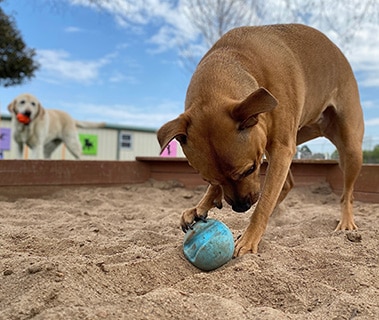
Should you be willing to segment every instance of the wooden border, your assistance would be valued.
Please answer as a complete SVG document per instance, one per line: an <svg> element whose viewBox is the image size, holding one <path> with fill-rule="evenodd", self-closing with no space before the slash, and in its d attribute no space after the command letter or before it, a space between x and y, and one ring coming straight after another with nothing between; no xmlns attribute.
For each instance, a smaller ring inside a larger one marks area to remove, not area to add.
<svg viewBox="0 0 379 320"><path fill-rule="evenodd" d="M205 183L196 172L196 171L189 166L187 160L184 158L165 158L139 157L137 160L148 164L150 168L150 175L152 179L159 180L163 180L174 179L179 181L188 187L193 187ZM301 160L294 160L291 167L292 172L295 178L296 186L302 186L314 184L316 183L327 182L327 176L332 167L338 167L338 162L327 160L320 161L312 160L307 161ZM267 162L264 162L261 167L261 175L263 181L267 167Z"/></svg>
<svg viewBox="0 0 379 320"><path fill-rule="evenodd" d="M64 187L95 186L109 186L138 183L142 183L149 179L150 171L147 163L133 161L129 162L117 161L102 161L38 160L0 160L0 196L4 196L11 200L19 198L33 198L51 194Z"/></svg>
<svg viewBox="0 0 379 320"><path fill-rule="evenodd" d="M379 203L379 165L373 165L367 164L363 166L359 176L355 184L354 192L354 196L356 200L367 202ZM337 167L333 167L328 171L327 180L331 187L333 191L337 194L342 194L343 186L343 178L341 170Z"/></svg>
<svg viewBox="0 0 379 320"><path fill-rule="evenodd" d="M328 183L336 194L342 194L343 184L343 177L337 161L333 160L293 160L291 167L295 182L295 187L307 186L322 183ZM193 187L201 184L205 185L205 183L197 173L188 164L186 158L179 158L139 157L137 160L148 164L150 169L150 178L157 180L178 180L187 187ZM355 190L354 195L356 200L368 202L379 203L379 165L370 165L368 164L363 166L359 177L355 185ZM263 181L268 163L264 162L261 167L261 176Z"/></svg>
<svg viewBox="0 0 379 320"><path fill-rule="evenodd" d="M177 180L189 188L206 184L189 164L185 158L140 157L135 161L69 161L53 160L0 160L0 195L24 197L37 196L46 192L64 187L83 186L108 186L139 183L143 183L149 179L153 179L161 181L168 180ZM325 183L329 183L333 191L338 194L342 194L342 175L337 162L320 160L308 161L294 160L291 167L296 187ZM364 165L355 187L355 200L379 203L379 165ZM263 163L261 173L263 180L267 167L267 163Z"/></svg>
<svg viewBox="0 0 379 320"><path fill-rule="evenodd" d="M4 187L9 186L47 186L78 185L100 185L134 183L140 183L149 179L149 169L148 164L138 161L132 161L128 162L120 161L105 161L45 160L0 160L0 186Z"/></svg>

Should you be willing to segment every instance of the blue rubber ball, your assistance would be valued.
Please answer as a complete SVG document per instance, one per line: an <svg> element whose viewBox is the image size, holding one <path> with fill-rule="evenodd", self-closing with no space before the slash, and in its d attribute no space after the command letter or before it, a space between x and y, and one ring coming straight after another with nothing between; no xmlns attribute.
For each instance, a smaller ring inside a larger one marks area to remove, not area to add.
<svg viewBox="0 0 379 320"><path fill-rule="evenodd" d="M195 223L191 229L185 235L183 245L184 256L196 267L204 271L209 271L220 267L232 259L234 251L234 241L233 236L229 228L223 223L217 220L209 219L204 222L201 220Z"/></svg>

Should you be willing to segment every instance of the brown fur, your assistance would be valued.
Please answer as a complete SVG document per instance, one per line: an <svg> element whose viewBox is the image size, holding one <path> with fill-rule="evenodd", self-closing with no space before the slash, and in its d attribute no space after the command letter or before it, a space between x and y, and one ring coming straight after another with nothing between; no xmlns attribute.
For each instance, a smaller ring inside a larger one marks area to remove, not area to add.
<svg viewBox="0 0 379 320"><path fill-rule="evenodd" d="M290 24L256 27L237 28L224 35L201 60L193 76L187 92L184 114L162 126L158 133L158 139L163 150L172 139L176 138L180 143L189 162L210 185L205 195L196 207L184 211L181 220L181 226L185 231L196 220L207 216L207 211L215 206L221 207L222 197L237 211L246 211L259 199L248 226L243 235L236 242L235 257L250 252L256 253L270 216L277 204L283 200L293 185L290 165L296 151L296 145L321 136L327 137L338 149L341 168L344 174L344 188L341 201L342 209L341 219L336 230L356 229L352 212L353 186L362 165L362 144L364 125L357 84L350 65L339 49L325 36L317 30L303 25ZM264 184L261 191L259 180L259 169L264 154L268 158L269 164Z"/></svg>

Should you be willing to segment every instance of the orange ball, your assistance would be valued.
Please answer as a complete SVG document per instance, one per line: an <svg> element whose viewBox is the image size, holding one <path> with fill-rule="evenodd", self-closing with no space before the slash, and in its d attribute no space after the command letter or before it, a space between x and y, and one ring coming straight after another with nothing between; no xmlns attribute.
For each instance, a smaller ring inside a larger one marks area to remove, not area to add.
<svg viewBox="0 0 379 320"><path fill-rule="evenodd" d="M17 119L20 123L27 124L30 122L30 118L27 116L21 113L18 113L16 117L17 117Z"/></svg>

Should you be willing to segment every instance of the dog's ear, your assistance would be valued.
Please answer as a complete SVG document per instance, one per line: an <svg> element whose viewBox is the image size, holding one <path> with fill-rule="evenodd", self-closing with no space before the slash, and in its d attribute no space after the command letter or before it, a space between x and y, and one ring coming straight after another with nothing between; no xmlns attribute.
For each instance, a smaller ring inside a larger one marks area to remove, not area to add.
<svg viewBox="0 0 379 320"><path fill-rule="evenodd" d="M38 115L42 117L45 115L45 110L39 102L38 105L38 109L36 117Z"/></svg>
<svg viewBox="0 0 379 320"><path fill-rule="evenodd" d="M9 112L12 113L16 113L15 106L16 108L16 99L14 99L7 107Z"/></svg>
<svg viewBox="0 0 379 320"><path fill-rule="evenodd" d="M253 126L257 124L258 120L257 118L258 114L271 111L278 105L278 101L269 91L262 87L258 89L251 94L245 99L232 109L232 118L239 123L239 129L242 130Z"/></svg>
<svg viewBox="0 0 379 320"><path fill-rule="evenodd" d="M188 122L186 118L183 114L177 118L165 124L158 130L157 135L158 140L161 148L161 154L167 146L173 139L177 139L181 144L185 144L187 139L187 132Z"/></svg>

